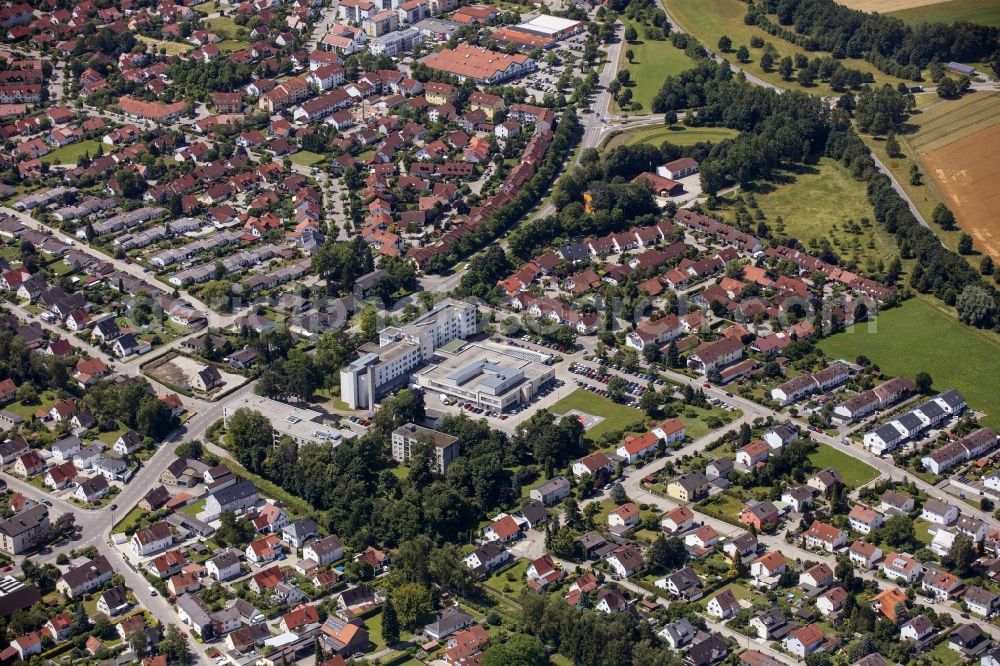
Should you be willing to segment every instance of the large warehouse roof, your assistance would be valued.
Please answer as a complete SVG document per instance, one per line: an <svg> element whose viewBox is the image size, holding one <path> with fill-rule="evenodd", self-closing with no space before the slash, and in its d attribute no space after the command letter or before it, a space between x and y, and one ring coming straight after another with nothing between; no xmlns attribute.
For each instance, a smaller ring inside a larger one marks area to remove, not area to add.
<svg viewBox="0 0 1000 666"><path fill-rule="evenodd" d="M574 20L565 18L542 14L528 21L517 25L516 28L541 34L552 35L563 32L573 30L581 22Z"/></svg>

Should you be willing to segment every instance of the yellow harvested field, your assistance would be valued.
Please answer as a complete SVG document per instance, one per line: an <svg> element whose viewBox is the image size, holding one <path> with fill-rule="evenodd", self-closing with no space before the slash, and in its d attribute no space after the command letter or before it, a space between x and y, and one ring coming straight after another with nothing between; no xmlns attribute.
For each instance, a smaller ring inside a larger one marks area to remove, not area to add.
<svg viewBox="0 0 1000 666"><path fill-rule="evenodd" d="M838 3L853 9L869 12L877 12L882 14L931 5L938 4L947 0L838 0Z"/></svg>
<svg viewBox="0 0 1000 666"><path fill-rule="evenodd" d="M919 127L915 133L906 136L906 141L921 154L929 153L946 147L959 140L1000 123L1000 93L972 93L956 101L941 101L929 106L910 120Z"/></svg>
<svg viewBox="0 0 1000 666"><path fill-rule="evenodd" d="M1000 179L1000 164L997 160L997 148L1000 144L1000 124L975 132L934 151L920 156L921 164L943 199L952 211L962 229L972 237L976 248L996 259L1000 259L1000 188L996 187Z"/></svg>

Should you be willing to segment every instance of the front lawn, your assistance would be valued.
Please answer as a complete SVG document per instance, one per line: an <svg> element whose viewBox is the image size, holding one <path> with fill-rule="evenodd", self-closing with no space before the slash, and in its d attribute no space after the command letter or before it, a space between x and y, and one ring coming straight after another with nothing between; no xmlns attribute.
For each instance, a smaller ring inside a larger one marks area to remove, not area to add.
<svg viewBox="0 0 1000 666"><path fill-rule="evenodd" d="M818 469L830 468L837 469L847 486L852 489L864 485L876 477L878 473L874 468L847 453L838 450L826 444L819 444L818 448L809 457L810 462Z"/></svg>
<svg viewBox="0 0 1000 666"><path fill-rule="evenodd" d="M967 327L954 318L953 311L940 304L918 296L895 308L879 313L872 325L864 323L851 327L844 332L821 340L818 345L828 356L854 361L858 355L864 355L888 374L912 379L921 371L929 372L933 378L935 391L943 391L954 388L961 392L972 408L987 412L982 424L1000 430L1000 391L996 391L996 379L1000 374L1000 346L995 335Z"/></svg>
<svg viewBox="0 0 1000 666"><path fill-rule="evenodd" d="M603 417L602 421L586 432L587 438L595 441L606 433L622 430L633 425L642 423L644 419L643 413L639 410L616 403L606 398L582 389L578 389L551 406L550 411L556 414L564 414L574 409L587 414Z"/></svg>

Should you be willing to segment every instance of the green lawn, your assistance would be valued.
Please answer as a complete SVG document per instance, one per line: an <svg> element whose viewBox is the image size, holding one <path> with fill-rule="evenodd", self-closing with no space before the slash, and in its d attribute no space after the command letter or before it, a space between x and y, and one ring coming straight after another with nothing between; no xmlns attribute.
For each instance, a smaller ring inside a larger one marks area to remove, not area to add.
<svg viewBox="0 0 1000 666"><path fill-rule="evenodd" d="M920 519L913 521L914 532L915 538L926 546L929 546L933 539L933 535L931 534L929 529L931 524L927 521Z"/></svg>
<svg viewBox="0 0 1000 666"><path fill-rule="evenodd" d="M204 511L206 503L205 499L201 499L186 505L180 509L180 512L188 516L193 518L197 517L197 514Z"/></svg>
<svg viewBox="0 0 1000 666"><path fill-rule="evenodd" d="M809 457L811 463L819 469L834 468L839 472L848 487L855 488L865 484L875 478L878 474L874 468L844 452L825 444L819 444L818 448Z"/></svg>
<svg viewBox="0 0 1000 666"><path fill-rule="evenodd" d="M957 21L966 21L977 24L991 26L1000 26L1000 5L994 0L953 0L894 12L889 15L902 19L905 23L953 23Z"/></svg>
<svg viewBox="0 0 1000 666"><path fill-rule="evenodd" d="M642 412L636 409L615 403L601 396L582 389L578 389L550 407L550 411L556 414L563 414L574 409L591 415L603 417L602 421L587 431L588 438L595 439L606 433L622 429L635 423L643 421L644 416Z"/></svg>
<svg viewBox="0 0 1000 666"><path fill-rule="evenodd" d="M685 430L686 436L696 440L715 429L707 421L713 417L717 418L725 425L742 416L742 410L737 410L730 412L718 407L711 407L705 408L693 406L686 406L680 416L686 426Z"/></svg>
<svg viewBox="0 0 1000 666"><path fill-rule="evenodd" d="M222 39L233 39L237 38L239 30L247 30L236 24L233 18L220 16L202 20L207 29L215 33Z"/></svg>
<svg viewBox="0 0 1000 666"><path fill-rule="evenodd" d="M213 0L207 0L209 1L192 6L191 8L196 11L204 15L208 15L217 11L216 6L216 2Z"/></svg>
<svg viewBox="0 0 1000 666"><path fill-rule="evenodd" d="M485 581L486 587L498 592L517 598L526 583L525 572L531 563L528 559L519 559L514 565L492 576Z"/></svg>
<svg viewBox="0 0 1000 666"><path fill-rule="evenodd" d="M627 27L632 26L637 30L639 37L636 42L625 42L621 51L619 70L627 68L630 72L634 85L632 89L633 100L641 103L642 107L637 113L651 113L653 97L659 92L666 77L670 75L675 75L692 67L694 63L682 50L677 48L668 40L656 41L644 39L644 26L622 15L621 19ZM626 58L626 50L631 50L635 56L630 64Z"/></svg>
<svg viewBox="0 0 1000 666"><path fill-rule="evenodd" d="M222 53L228 53L242 50L247 47L248 43L237 39L227 39L216 44Z"/></svg>
<svg viewBox="0 0 1000 666"><path fill-rule="evenodd" d="M723 54L731 63L764 80L780 87L797 89L824 96L837 95L824 83L818 83L805 89L795 81L785 82L775 70L765 73L758 63L763 50L750 48L750 39L755 36L773 44L775 50L780 57L804 53L810 57L821 55L820 53L811 54L802 49L768 33L760 28L744 24L747 6L742 0L663 0L669 14L685 30L691 33L710 51L718 52L718 39L724 35L731 37L734 53ZM887 81L894 86L902 80L885 75L868 62L857 59L844 59L843 66L872 73L877 82ZM750 62L745 64L736 63L735 52L742 45L750 49Z"/></svg>
<svg viewBox="0 0 1000 666"><path fill-rule="evenodd" d="M664 142L669 142L676 145L687 146L700 142L710 142L717 143L726 138L732 138L738 135L738 131L726 128L708 127L688 127L681 125L676 125L672 127L661 126L643 127L625 131L612 137L606 144L608 149L623 145L650 144L657 147Z"/></svg>
<svg viewBox="0 0 1000 666"><path fill-rule="evenodd" d="M698 506L699 511L729 522L738 522L740 514L744 506L745 502L742 500L731 491L725 491L702 501Z"/></svg>
<svg viewBox="0 0 1000 666"><path fill-rule="evenodd" d="M290 156L290 160L294 164L302 166L312 166L321 162L326 158L324 155L309 151L301 150Z"/></svg>
<svg viewBox="0 0 1000 666"><path fill-rule="evenodd" d="M87 151L93 158L99 145L101 145L97 140L88 139L76 143L61 147L44 156L43 161L52 164L70 164L75 165L80 157Z"/></svg>
<svg viewBox="0 0 1000 666"><path fill-rule="evenodd" d="M45 391L39 395L39 400L38 404L26 405L20 401L16 401L7 405L4 409L20 416L26 421L30 421L36 412L43 410L48 411L57 400L57 394L53 391Z"/></svg>
<svg viewBox="0 0 1000 666"><path fill-rule="evenodd" d="M924 654L924 658L928 659L931 664L942 666L955 666L963 662L962 656L948 646L948 641L944 640L928 652Z"/></svg>
<svg viewBox="0 0 1000 666"><path fill-rule="evenodd" d="M895 252L895 242L874 220L874 211L867 198L865 184L854 179L846 168L838 162L822 157L815 165L799 165L783 172L772 181L755 185L754 195L760 209L766 214L766 223L777 231L779 235L798 239L819 254L822 249L817 245L820 239L829 240L833 250L844 262L851 262L863 273L869 261L883 260L886 264ZM862 225L862 218L869 220L867 227Z"/></svg>
<svg viewBox="0 0 1000 666"><path fill-rule="evenodd" d="M719 594L723 593L727 590L731 590L738 600L745 600L750 599L750 592L743 583L737 582L731 583L705 596L696 603L703 607L707 607L708 603Z"/></svg>
<svg viewBox="0 0 1000 666"><path fill-rule="evenodd" d="M131 533L135 531L135 527L147 512L137 506L130 510L120 522L111 530L116 533L122 532L127 533Z"/></svg>
<svg viewBox="0 0 1000 666"><path fill-rule="evenodd" d="M178 55L188 52L194 48L193 44L156 39L142 35L137 35L137 39L148 45L158 53L163 49L168 56Z"/></svg>
<svg viewBox="0 0 1000 666"><path fill-rule="evenodd" d="M382 613L380 612L372 616L365 618L364 622L368 632L370 641L375 645L375 651L379 651L386 648L385 641L383 637L382 624Z"/></svg>
<svg viewBox="0 0 1000 666"><path fill-rule="evenodd" d="M917 297L906 301L902 306L880 313L875 320L871 331L867 322L819 342L819 346L830 356L853 361L860 354L864 354L884 372L913 379L918 372L927 371L933 377L935 390L941 391L953 388L959 390L973 408L986 412L984 424L996 429L1000 428L1000 394L995 385L1000 372L1000 344L991 334L967 327L955 319L953 312L924 298Z"/></svg>

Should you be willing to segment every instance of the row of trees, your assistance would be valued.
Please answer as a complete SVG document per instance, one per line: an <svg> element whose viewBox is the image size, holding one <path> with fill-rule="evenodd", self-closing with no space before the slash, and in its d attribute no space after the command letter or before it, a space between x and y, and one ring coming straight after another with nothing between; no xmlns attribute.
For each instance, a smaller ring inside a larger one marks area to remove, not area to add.
<svg viewBox="0 0 1000 666"><path fill-rule="evenodd" d="M900 19L881 14L854 10L830 0L764 0L758 8L751 4L747 20L758 24L764 29L808 50L829 52L836 58L865 58L886 73L914 80L921 80L920 71L933 61L990 62L996 67L1000 53L1000 30L963 21L950 24L925 23L909 26ZM779 25L772 24L764 14L775 14Z"/></svg>
<svg viewBox="0 0 1000 666"><path fill-rule="evenodd" d="M947 249L930 229L920 224L907 204L892 186L889 177L877 170L867 147L851 127L850 118L838 109L831 118L832 128L825 149L826 155L842 162L857 179L867 184L868 197L875 211L875 218L887 231L895 236L903 258L917 259L910 277L910 286L920 293L931 293L949 305L957 307L959 316L967 324L981 328L993 328L997 323L997 311L1000 304L1000 295L993 286L984 281L982 275L957 254Z"/></svg>

